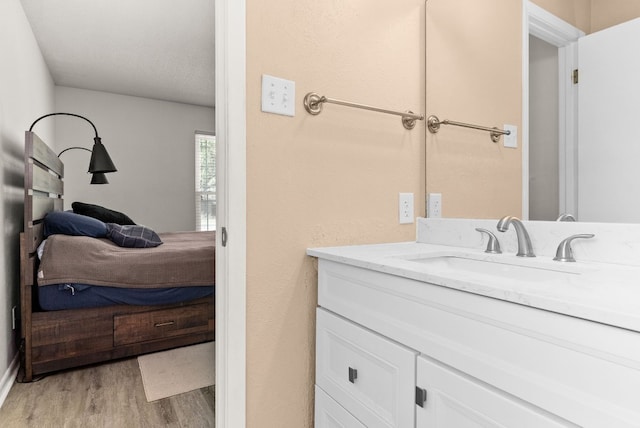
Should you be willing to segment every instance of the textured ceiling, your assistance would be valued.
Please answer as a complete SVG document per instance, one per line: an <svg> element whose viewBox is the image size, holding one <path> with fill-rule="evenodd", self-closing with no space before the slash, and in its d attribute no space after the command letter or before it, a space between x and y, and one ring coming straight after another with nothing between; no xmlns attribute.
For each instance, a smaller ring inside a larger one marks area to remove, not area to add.
<svg viewBox="0 0 640 428"><path fill-rule="evenodd" d="M95 90L205 106L214 106L214 0L20 0L56 85Z"/></svg>

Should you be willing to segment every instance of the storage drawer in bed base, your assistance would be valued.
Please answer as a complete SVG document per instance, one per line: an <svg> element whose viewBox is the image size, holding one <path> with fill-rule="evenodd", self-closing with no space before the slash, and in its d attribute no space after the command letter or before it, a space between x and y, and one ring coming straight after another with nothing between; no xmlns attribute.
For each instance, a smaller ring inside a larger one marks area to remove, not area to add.
<svg viewBox="0 0 640 428"><path fill-rule="evenodd" d="M33 313L30 346L25 343L26 361L30 361L33 375L152 352L214 340L214 309L213 296L184 304L152 307L148 306L122 306Z"/></svg>
<svg viewBox="0 0 640 428"><path fill-rule="evenodd" d="M194 333L207 332L209 317L205 309L206 304L188 306L172 309L158 310L114 316L113 325L113 346L119 346Z"/></svg>

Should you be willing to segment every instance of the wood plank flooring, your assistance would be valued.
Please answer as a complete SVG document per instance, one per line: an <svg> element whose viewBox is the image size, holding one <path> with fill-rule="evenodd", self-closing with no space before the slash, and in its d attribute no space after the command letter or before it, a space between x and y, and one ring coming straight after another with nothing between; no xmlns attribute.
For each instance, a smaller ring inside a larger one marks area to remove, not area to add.
<svg viewBox="0 0 640 428"><path fill-rule="evenodd" d="M147 403L136 357L119 361L57 373L32 383L15 383L0 410L0 428L154 428L158 427L183 428L203 428L214 427L214 386Z"/></svg>

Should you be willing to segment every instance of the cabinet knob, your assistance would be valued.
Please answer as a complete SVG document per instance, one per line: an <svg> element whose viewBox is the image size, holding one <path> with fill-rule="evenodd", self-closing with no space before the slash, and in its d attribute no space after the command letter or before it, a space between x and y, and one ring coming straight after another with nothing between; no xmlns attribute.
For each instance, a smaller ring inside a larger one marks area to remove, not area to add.
<svg viewBox="0 0 640 428"><path fill-rule="evenodd" d="M354 383L357 378L357 369L355 369L351 367L349 367L349 372L348 379L349 377L349 382Z"/></svg>

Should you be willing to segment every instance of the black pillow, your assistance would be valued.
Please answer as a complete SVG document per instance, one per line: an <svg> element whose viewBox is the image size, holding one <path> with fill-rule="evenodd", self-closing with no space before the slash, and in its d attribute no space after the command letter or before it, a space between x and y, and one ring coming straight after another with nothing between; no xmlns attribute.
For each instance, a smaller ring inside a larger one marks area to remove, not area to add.
<svg viewBox="0 0 640 428"><path fill-rule="evenodd" d="M121 225L135 225L136 223L125 214L117 211L112 210L96 205L79 202L72 202L72 208L74 213L83 215L95 218L105 223L115 223Z"/></svg>
<svg viewBox="0 0 640 428"><path fill-rule="evenodd" d="M107 232L106 236L116 244L122 247L137 248L145 248L156 247L162 244L161 238L152 229L139 225L119 225L112 223L106 223Z"/></svg>

